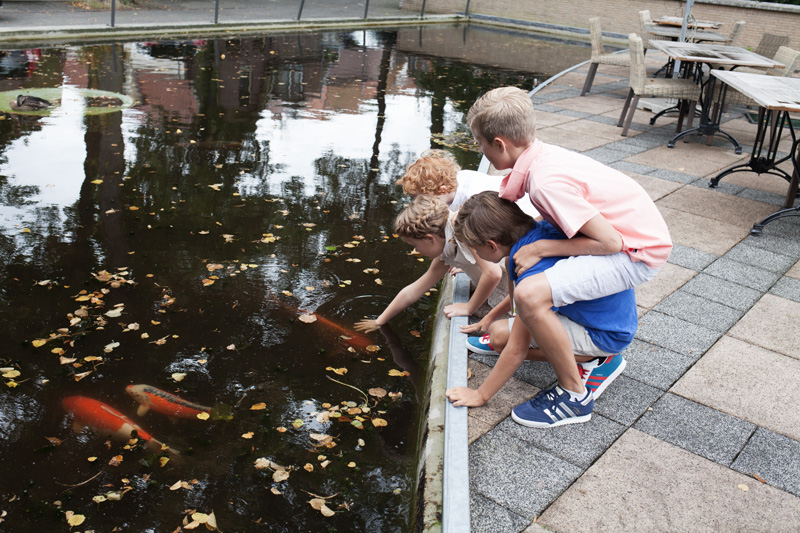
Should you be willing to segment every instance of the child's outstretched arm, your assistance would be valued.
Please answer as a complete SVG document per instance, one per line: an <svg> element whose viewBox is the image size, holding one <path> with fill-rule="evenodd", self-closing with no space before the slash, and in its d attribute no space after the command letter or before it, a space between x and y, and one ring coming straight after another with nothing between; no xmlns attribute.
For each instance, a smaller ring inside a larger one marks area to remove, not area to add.
<svg viewBox="0 0 800 533"><path fill-rule="evenodd" d="M474 251L473 255L481 271L481 277L471 297L467 303L458 303L445 306L444 313L447 318L451 318L457 316L468 316L474 313L482 304L486 302L502 278L502 268L499 264L486 261L480 258Z"/></svg>
<svg viewBox="0 0 800 533"><path fill-rule="evenodd" d="M536 264L544 257L567 257L581 255L608 255L616 253L622 250L623 243L619 233L601 214L597 214L583 225L574 237L567 239L541 239L523 246L514 254L515 269L517 274L520 275Z"/></svg>
<svg viewBox="0 0 800 533"><path fill-rule="evenodd" d="M484 382L477 390L466 387L454 387L446 391L447 398L456 406L478 407L486 403L511 377L527 357L531 336L527 328L521 320L515 320L507 344L501 353L497 362Z"/></svg>
<svg viewBox="0 0 800 533"><path fill-rule="evenodd" d="M425 293L439 282L447 272L449 268L447 264L437 257L433 259L427 271L422 276L412 283L401 289L392 301L380 315L377 319L365 319L358 322L354 326L357 331L368 332L374 331L378 329L401 312L419 300Z"/></svg>

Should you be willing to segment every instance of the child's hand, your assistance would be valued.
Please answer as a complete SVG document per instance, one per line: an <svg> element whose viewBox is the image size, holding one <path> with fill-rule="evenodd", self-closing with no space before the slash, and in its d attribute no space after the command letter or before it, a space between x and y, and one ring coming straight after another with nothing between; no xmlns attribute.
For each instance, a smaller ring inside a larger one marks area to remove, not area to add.
<svg viewBox="0 0 800 533"><path fill-rule="evenodd" d="M480 393L479 391L465 387L456 387L446 390L446 397L456 406L478 407L483 405L487 402Z"/></svg>
<svg viewBox="0 0 800 533"><path fill-rule="evenodd" d="M354 330L367 333L378 330L382 326L377 323L377 320L373 319L365 319L358 322L354 325Z"/></svg>
<svg viewBox="0 0 800 533"><path fill-rule="evenodd" d="M449 271L449 273L453 276L454 276L459 273L463 272L463 270L461 268L451 267Z"/></svg>
<svg viewBox="0 0 800 533"><path fill-rule="evenodd" d="M543 258L539 254L538 242L534 242L523 246L514 254L513 259L515 263L515 271L518 276L521 275L539 262Z"/></svg>
<svg viewBox="0 0 800 533"><path fill-rule="evenodd" d="M485 318L476 323L467 325L460 328L460 332L468 334L475 332L483 333L487 333L491 324L491 321L486 321Z"/></svg>
<svg viewBox="0 0 800 533"><path fill-rule="evenodd" d="M472 313L469 312L468 303L458 303L456 304L452 304L444 307L444 315L448 318L452 318L458 316L468 316Z"/></svg>

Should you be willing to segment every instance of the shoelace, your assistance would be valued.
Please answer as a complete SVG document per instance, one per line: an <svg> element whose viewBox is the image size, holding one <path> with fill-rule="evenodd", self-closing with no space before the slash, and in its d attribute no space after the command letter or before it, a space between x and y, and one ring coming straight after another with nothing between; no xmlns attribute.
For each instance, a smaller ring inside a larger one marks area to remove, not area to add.
<svg viewBox="0 0 800 533"><path fill-rule="evenodd" d="M581 364L577 364L577 366L580 376L583 381L587 381L586 380L590 372L584 368Z"/></svg>
<svg viewBox="0 0 800 533"><path fill-rule="evenodd" d="M530 401L532 406L536 407L543 406L554 406L556 403L556 397L555 389L549 389L531 399Z"/></svg>

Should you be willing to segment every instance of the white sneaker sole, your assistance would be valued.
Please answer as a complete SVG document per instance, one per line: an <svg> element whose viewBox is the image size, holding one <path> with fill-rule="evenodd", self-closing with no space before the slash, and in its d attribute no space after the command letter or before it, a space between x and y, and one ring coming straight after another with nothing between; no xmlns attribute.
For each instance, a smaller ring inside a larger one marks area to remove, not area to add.
<svg viewBox="0 0 800 533"><path fill-rule="evenodd" d="M519 424L527 427L538 428L547 428L570 424L574 424L588 422L591 418L592 414L581 416L562 419L555 422L549 423L538 422L526 420L518 417L512 409L511 416L514 421Z"/></svg>

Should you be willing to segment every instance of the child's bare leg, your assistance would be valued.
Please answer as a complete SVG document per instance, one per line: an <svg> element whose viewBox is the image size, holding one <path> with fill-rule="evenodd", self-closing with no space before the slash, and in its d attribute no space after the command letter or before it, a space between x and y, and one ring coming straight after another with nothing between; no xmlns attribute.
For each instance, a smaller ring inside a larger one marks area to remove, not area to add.
<svg viewBox="0 0 800 533"><path fill-rule="evenodd" d="M509 319L504 319L492 323L489 329L491 346L498 352L502 352L508 340L510 332ZM528 349L526 360L535 361L547 361L541 349L532 347ZM588 362L595 357L583 356L575 354L574 357L575 361L579 363Z"/></svg>
<svg viewBox="0 0 800 533"><path fill-rule="evenodd" d="M539 273L523 280L515 289L514 295L518 314L525 324L538 345L545 360L551 364L557 376L559 385L564 389L577 393L583 393L585 388L575 363L575 358L569 337L563 325L551 308L553 306L550 286L544 273Z"/></svg>

